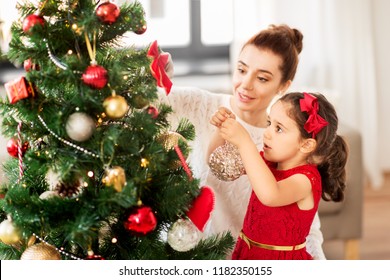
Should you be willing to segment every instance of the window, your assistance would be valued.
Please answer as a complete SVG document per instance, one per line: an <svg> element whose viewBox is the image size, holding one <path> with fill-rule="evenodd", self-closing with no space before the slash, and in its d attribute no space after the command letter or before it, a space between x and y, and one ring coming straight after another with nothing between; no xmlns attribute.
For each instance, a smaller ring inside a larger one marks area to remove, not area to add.
<svg viewBox="0 0 390 280"><path fill-rule="evenodd" d="M142 5L144 9L147 23L147 30L144 34L139 35L129 32L126 37L128 37L124 40L130 44L134 44L137 46L143 46L147 45L157 39L160 47L184 47L190 45L190 0L138 0Z"/></svg>
<svg viewBox="0 0 390 280"><path fill-rule="evenodd" d="M232 41L233 27L233 0L137 0L143 5L146 14L147 30L143 35L137 35L131 32L126 37L125 42L129 44L133 44L137 46L145 46L155 40L157 40L160 47L165 51L171 53L175 64L175 76L194 74L224 74L229 73L230 69L229 62L229 45Z"/></svg>

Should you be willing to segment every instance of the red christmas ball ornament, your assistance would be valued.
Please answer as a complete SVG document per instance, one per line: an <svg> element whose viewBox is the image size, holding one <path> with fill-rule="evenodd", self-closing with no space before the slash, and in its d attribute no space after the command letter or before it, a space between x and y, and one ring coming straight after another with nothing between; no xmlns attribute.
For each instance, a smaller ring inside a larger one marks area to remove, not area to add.
<svg viewBox="0 0 390 280"><path fill-rule="evenodd" d="M158 110L155 106L151 105L147 108L148 115L149 113L153 119L156 119L157 118L159 114Z"/></svg>
<svg viewBox="0 0 390 280"><path fill-rule="evenodd" d="M136 30L134 30L134 33L138 35L141 35L145 33L147 29L146 23L145 25L144 23L141 27Z"/></svg>
<svg viewBox="0 0 390 280"><path fill-rule="evenodd" d="M124 222L124 227L131 232L136 235L145 235L155 229L157 224L157 220L151 208L143 205L144 206L139 206L132 208L127 219Z"/></svg>
<svg viewBox="0 0 390 280"><path fill-rule="evenodd" d="M97 65L90 65L82 75L82 79L84 83L92 88L97 89L101 89L105 87L108 81L108 76L107 71L104 67Z"/></svg>
<svg viewBox="0 0 390 280"><path fill-rule="evenodd" d="M16 138L11 138L7 143L7 152L12 156L18 158L18 147L19 147L18 143L18 139ZM29 144L30 143L26 142L22 145L21 151L22 149L22 155L24 155L27 150L29 146Z"/></svg>
<svg viewBox="0 0 390 280"><path fill-rule="evenodd" d="M23 65L26 72L28 72L32 70L39 70L39 66L38 65L33 63L30 57L29 59L25 60Z"/></svg>
<svg viewBox="0 0 390 280"><path fill-rule="evenodd" d="M106 2L97 7L96 12L97 17L104 23L109 24L115 23L120 14L120 10L114 3Z"/></svg>
<svg viewBox="0 0 390 280"><path fill-rule="evenodd" d="M38 15L33 14L28 16L23 20L22 30L27 34L30 32L30 29L39 24L43 27L45 25L45 21L43 17Z"/></svg>
<svg viewBox="0 0 390 280"><path fill-rule="evenodd" d="M92 252L94 251L89 251L87 257L86 256L85 260L105 260L101 255L97 255Z"/></svg>

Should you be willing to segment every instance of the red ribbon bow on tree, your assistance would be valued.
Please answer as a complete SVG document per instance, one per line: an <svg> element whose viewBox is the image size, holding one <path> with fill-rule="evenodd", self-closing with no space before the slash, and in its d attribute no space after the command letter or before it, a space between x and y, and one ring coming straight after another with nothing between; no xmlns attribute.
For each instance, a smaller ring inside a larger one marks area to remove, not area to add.
<svg viewBox="0 0 390 280"><path fill-rule="evenodd" d="M169 58L169 54L165 53L160 53L158 46L157 41L154 41L151 45L147 53L147 57L152 57L153 59L152 63L150 64L150 68L153 76L156 80L159 87L163 87L165 90L167 95L169 94L172 86L172 83L165 71L165 67L168 62Z"/></svg>
<svg viewBox="0 0 390 280"><path fill-rule="evenodd" d="M316 97L312 95L307 93L302 93L304 94L304 98L300 100L300 107L302 112L306 112L310 115L309 116L304 126L304 128L308 133L312 133L312 138L315 138L316 134L320 132L322 128L328 125L328 122L319 115L318 114L319 107L317 98Z"/></svg>

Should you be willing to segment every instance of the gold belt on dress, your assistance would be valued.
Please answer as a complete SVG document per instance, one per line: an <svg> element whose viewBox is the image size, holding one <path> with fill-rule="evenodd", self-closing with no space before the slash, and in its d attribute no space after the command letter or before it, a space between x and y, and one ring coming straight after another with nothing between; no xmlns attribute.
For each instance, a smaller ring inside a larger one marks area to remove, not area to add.
<svg viewBox="0 0 390 280"><path fill-rule="evenodd" d="M247 244L250 249L252 244L252 246L255 246L261 248L270 250L287 251L292 251L301 249L305 247L306 245L306 241L300 244L291 246L282 246L265 244L254 241L249 238L241 231L239 235L242 240Z"/></svg>

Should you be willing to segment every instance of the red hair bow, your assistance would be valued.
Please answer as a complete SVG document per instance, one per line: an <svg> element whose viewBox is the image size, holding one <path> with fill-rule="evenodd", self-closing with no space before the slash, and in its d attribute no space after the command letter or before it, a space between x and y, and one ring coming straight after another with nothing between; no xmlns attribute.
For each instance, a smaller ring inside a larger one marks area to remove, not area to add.
<svg viewBox="0 0 390 280"><path fill-rule="evenodd" d="M312 95L307 93L302 93L304 94L304 98L300 99L300 107L302 112L306 112L310 115L309 116L304 126L304 128L308 133L312 133L312 138L315 138L316 134L320 132L322 128L328 125L328 122L319 115L318 114L319 107L317 98L316 97Z"/></svg>
<svg viewBox="0 0 390 280"><path fill-rule="evenodd" d="M165 67L167 63L169 58L169 54L165 53L160 53L157 43L157 41L154 41L151 45L147 53L147 57L152 57L153 59L152 63L150 64L150 68L153 76L156 80L159 87L163 87L165 90L167 95L169 94L172 86L172 83L165 71Z"/></svg>

